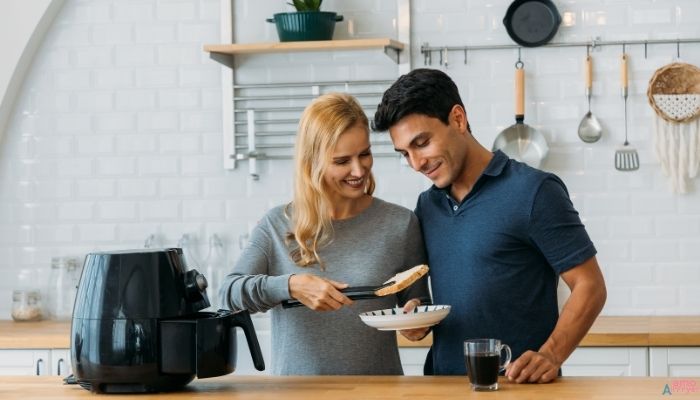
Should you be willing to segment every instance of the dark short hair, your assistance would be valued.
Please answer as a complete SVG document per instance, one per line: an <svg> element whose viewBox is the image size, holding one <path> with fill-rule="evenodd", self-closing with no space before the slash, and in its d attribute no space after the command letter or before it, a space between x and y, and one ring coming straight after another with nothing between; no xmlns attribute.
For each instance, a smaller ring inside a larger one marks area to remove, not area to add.
<svg viewBox="0 0 700 400"><path fill-rule="evenodd" d="M421 114L439 119L445 124L449 124L449 115L454 105L464 106L455 83L449 76L440 70L423 68L414 70L402 76L385 92L374 116L372 127L374 131L386 131L404 117L411 114Z"/></svg>

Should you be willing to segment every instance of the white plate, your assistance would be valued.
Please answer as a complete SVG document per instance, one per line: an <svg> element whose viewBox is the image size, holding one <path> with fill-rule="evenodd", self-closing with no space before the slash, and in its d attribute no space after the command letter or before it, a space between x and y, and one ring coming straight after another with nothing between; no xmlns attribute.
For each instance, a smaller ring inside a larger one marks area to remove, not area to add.
<svg viewBox="0 0 700 400"><path fill-rule="evenodd" d="M428 327L436 324L447 316L451 307L448 305L433 305L429 306L418 306L413 312L407 313L403 313L403 308L386 309L366 312L360 314L361 320L369 326L381 330L398 330Z"/></svg>

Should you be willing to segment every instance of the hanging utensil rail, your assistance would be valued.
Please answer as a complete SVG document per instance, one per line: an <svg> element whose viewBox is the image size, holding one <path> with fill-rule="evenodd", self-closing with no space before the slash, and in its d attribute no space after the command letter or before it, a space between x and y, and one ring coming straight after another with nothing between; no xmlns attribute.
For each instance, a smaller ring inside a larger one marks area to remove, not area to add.
<svg viewBox="0 0 700 400"><path fill-rule="evenodd" d="M646 50L646 45L667 44L676 44L678 47L681 44L700 43L700 38L666 39L630 40L619 40L605 41L595 38L589 41L548 43L539 47L594 47L629 45L644 45ZM424 43L421 47L420 51L424 58L424 64L432 65L432 52L438 52L440 56L440 63L442 66L442 58L450 51L457 51L464 52L464 64L467 64L467 51L517 49L523 47L516 44L488 45L445 46L430 46L429 43Z"/></svg>

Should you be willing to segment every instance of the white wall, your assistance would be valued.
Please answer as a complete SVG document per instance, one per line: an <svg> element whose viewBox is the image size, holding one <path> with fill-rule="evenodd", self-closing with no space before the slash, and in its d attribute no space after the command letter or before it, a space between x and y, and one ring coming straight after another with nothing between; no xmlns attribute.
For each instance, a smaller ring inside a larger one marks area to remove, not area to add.
<svg viewBox="0 0 700 400"><path fill-rule="evenodd" d="M289 199L289 161L261 162L260 181L249 179L245 161L235 171L223 171L221 151L220 68L201 51L202 44L219 41L219 0L126 1L108 0L68 0L43 44L30 71L0 149L0 271L0 318L9 318L10 291L21 283L17 277L23 267L41 271L36 281L45 280L51 255L82 254L90 250L141 247L148 234L157 233L165 245L174 245L184 232L193 233L203 241L214 232L225 236L231 260L238 254L238 238L251 228L268 207ZM700 304L700 196L697 192L673 196L650 149L651 110L644 95L652 71L672 60L676 46L651 46L646 60L641 46L629 48L631 85L629 130L631 143L639 149L642 165L638 172L615 172L612 157L624 134L618 79L619 48L606 48L594 53L597 76L592 109L607 129L602 141L588 146L579 141L575 131L586 109L581 79L584 48L525 48L523 55L528 78L526 122L542 130L551 144L551 155L543 167L563 177L597 247L609 288L606 315L698 314ZM581 41L599 35L603 40L700 37L700 3L694 0L654 1L573 0L556 2L561 13L571 12L576 24L562 28L554 41ZM459 55L453 55L448 71L460 87L476 137L489 147L498 132L513 123L512 80L516 51L471 52L466 66ZM500 23L510 0L429 1L412 1L413 67L424 66L419 47L424 41L436 46L511 42ZM236 57L238 83L310 80L396 78L396 65L379 51L308 53ZM394 35L395 2L378 0L326 1L323 9L340 11L347 19L338 26L337 38ZM263 19L288 8L283 1L234 0L236 41L241 42L276 41L274 28ZM377 159L378 196L410 207L428 182L393 159ZM685 61L700 64L700 44L680 46ZM441 68L434 54L432 67Z"/></svg>

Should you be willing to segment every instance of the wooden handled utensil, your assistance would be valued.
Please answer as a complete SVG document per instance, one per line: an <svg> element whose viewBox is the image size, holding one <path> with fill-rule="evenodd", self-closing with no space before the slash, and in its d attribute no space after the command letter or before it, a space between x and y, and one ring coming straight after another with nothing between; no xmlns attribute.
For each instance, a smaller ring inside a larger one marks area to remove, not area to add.
<svg viewBox="0 0 700 400"><path fill-rule="evenodd" d="M623 49L621 64L621 72L622 94L624 101L624 113L625 135L625 141L622 147L617 150L615 154L615 169L622 171L633 171L639 169L639 157L637 151L629 143L627 133L627 108L628 86L627 56Z"/></svg>
<svg viewBox="0 0 700 400"><path fill-rule="evenodd" d="M379 286L372 286L350 287L339 290L349 298L354 300L371 299L385 296L396 293L410 286L427 273L429 269L428 265L422 264L405 271L400 272ZM304 305L299 300L293 299L282 301L283 308L290 308Z"/></svg>

